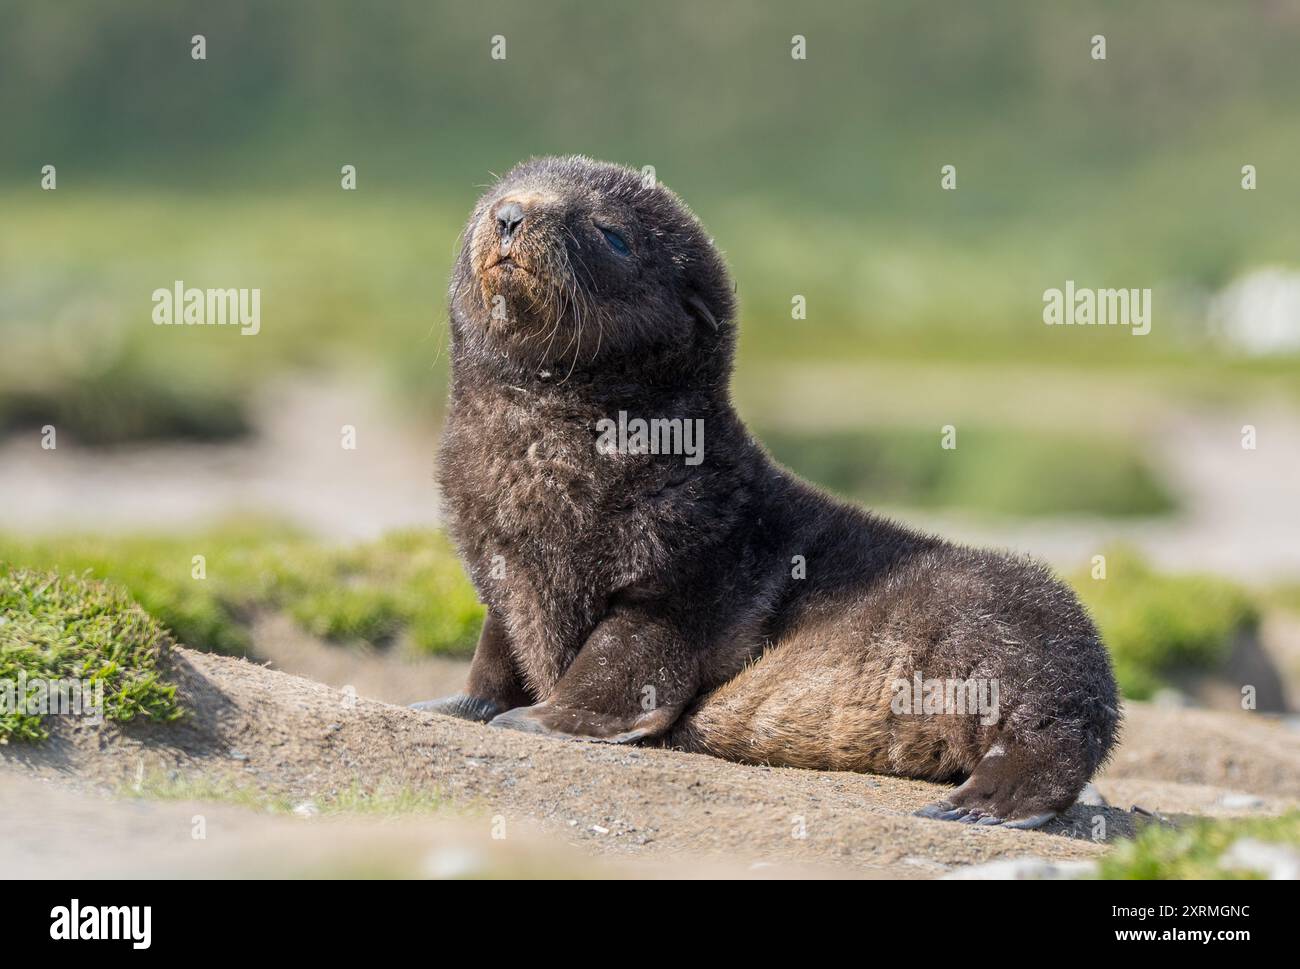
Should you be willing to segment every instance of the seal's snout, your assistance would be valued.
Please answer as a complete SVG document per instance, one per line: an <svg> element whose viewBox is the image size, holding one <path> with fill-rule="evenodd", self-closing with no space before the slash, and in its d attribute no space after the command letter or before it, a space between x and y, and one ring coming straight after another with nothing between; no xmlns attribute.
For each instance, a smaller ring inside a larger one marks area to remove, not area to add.
<svg viewBox="0 0 1300 969"><path fill-rule="evenodd" d="M493 214L499 236L502 249L506 250L524 222L525 218L525 209L519 202L513 199L507 199L500 202L494 209Z"/></svg>

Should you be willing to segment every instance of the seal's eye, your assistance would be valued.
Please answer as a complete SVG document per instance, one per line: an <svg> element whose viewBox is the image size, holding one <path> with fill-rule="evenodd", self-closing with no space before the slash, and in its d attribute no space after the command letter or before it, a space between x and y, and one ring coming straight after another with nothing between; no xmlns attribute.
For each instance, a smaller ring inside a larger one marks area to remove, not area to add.
<svg viewBox="0 0 1300 969"><path fill-rule="evenodd" d="M630 249L624 238L616 232L610 229L599 226L597 227L611 247L621 255L626 256L630 254Z"/></svg>

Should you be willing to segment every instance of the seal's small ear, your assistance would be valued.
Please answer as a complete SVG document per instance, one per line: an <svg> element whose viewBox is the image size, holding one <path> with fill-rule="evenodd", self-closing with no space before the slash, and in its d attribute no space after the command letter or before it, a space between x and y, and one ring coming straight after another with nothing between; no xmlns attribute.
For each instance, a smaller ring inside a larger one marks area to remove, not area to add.
<svg viewBox="0 0 1300 969"><path fill-rule="evenodd" d="M699 320L706 323L715 331L719 329L719 323L705 302L700 296L693 294L685 300L686 308Z"/></svg>

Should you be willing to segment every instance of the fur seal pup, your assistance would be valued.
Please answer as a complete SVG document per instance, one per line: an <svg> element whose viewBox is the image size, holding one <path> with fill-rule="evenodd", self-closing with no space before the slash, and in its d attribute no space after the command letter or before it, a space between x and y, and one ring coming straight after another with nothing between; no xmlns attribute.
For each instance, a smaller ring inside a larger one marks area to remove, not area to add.
<svg viewBox="0 0 1300 969"><path fill-rule="evenodd" d="M736 316L729 271L702 226L677 197L631 170L575 156L523 162L486 191L467 222L450 289L451 387L439 472L449 527L488 612L463 694L418 707L550 736L621 743L648 741L750 763L877 772L963 784L921 814L971 823L1034 827L1070 805L1113 748L1120 716L1108 654L1076 597L1044 568L1027 560L948 544L830 497L773 462L736 414L729 398Z"/></svg>

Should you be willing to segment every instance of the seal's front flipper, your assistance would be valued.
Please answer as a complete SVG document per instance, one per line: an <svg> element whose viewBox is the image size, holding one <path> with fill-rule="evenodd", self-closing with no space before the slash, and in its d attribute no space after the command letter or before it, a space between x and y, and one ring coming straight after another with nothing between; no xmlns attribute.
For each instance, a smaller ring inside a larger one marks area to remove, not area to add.
<svg viewBox="0 0 1300 969"><path fill-rule="evenodd" d="M541 703L513 708L492 720L493 725L551 736L614 743L633 743L665 735L695 696L699 680L697 656L688 645L689 639L675 628L665 607L649 601L631 601L624 595L595 627L570 665Z"/></svg>
<svg viewBox="0 0 1300 969"><path fill-rule="evenodd" d="M503 712L501 706L493 701L464 694L457 695L410 704L410 708L419 711L445 715L476 722L487 722Z"/></svg>
<svg viewBox="0 0 1300 969"><path fill-rule="evenodd" d="M518 708L503 713L493 719L489 725L559 738L626 744L658 736L667 730L681 711L661 708L632 717L624 717L585 710L560 707L547 703Z"/></svg>

